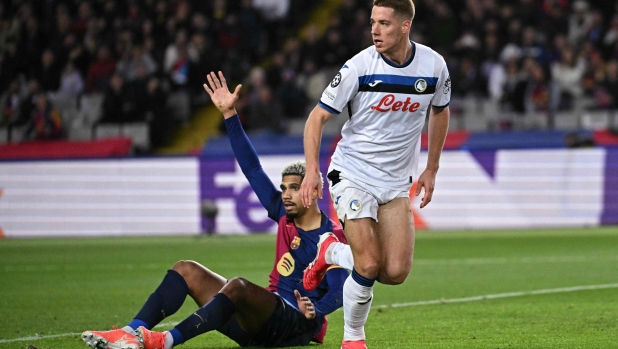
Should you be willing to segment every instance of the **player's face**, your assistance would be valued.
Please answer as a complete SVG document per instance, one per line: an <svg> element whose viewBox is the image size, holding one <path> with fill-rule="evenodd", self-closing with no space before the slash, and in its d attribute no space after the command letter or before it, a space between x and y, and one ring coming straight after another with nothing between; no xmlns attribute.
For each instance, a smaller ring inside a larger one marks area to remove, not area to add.
<svg viewBox="0 0 618 349"><path fill-rule="evenodd" d="M290 219L293 219L303 215L306 210L302 204L300 193L300 189L302 177L298 175L288 175L282 177L282 182L280 188L282 192L282 198L287 217Z"/></svg>
<svg viewBox="0 0 618 349"><path fill-rule="evenodd" d="M395 14L395 10L391 8L385 7L374 6L372 10L370 22L371 24L371 33L376 50L380 53L388 53L396 48L408 39L410 24L410 20L404 20Z"/></svg>

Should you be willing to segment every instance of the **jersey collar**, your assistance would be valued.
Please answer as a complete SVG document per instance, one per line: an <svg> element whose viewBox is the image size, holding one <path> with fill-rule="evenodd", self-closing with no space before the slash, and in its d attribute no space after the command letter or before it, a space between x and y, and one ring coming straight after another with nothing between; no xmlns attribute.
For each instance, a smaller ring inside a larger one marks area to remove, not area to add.
<svg viewBox="0 0 618 349"><path fill-rule="evenodd" d="M391 66L395 68L404 68L408 66L413 60L415 56L416 50L416 46L414 42L410 41L412 45L412 53L409 59L401 65L399 65L396 63L390 60L385 56L381 53L380 54L380 55L385 62L386 63Z"/></svg>

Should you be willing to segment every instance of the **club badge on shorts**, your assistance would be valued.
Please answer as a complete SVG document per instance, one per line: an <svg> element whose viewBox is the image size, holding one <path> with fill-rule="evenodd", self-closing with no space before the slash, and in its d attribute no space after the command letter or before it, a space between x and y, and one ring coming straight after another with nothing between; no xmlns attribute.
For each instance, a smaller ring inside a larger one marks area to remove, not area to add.
<svg viewBox="0 0 618 349"><path fill-rule="evenodd" d="M352 199L349 204L349 207L352 212L357 212L361 210L362 208L362 202L358 199Z"/></svg>
<svg viewBox="0 0 618 349"><path fill-rule="evenodd" d="M296 236L290 244L290 248L293 250L297 250L299 247L301 242L301 238L298 236Z"/></svg>

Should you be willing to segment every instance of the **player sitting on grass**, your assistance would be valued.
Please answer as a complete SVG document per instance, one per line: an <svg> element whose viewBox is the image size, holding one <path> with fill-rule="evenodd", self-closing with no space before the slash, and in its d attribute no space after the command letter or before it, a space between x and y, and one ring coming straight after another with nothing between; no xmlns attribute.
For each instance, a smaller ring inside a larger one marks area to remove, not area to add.
<svg viewBox="0 0 618 349"><path fill-rule="evenodd" d="M209 85L203 84L213 102L223 114L234 153L241 168L263 206L268 210L268 216L278 222L275 265L270 275L270 286L263 288L241 278L226 279L194 261L179 261L169 270L161 283L131 322L125 328L108 331L85 331L81 338L91 347L97 349L169 349L203 333L214 330L221 332L242 346L258 346L271 347L308 345L311 341L323 342L327 326L326 315L342 306L342 291L348 272L341 268L330 269L326 274L323 282L313 291L307 291L302 287L303 271L316 255L319 236L327 232L333 232L340 240L345 241L342 230L317 208L317 192L314 193L313 204L308 209L302 205L299 190L305 174L305 163L300 161L289 164L282 171L281 192L276 188L264 172L257 156L240 123L235 107L240 89L240 84L233 94L229 92L223 74L219 72L220 81L214 73L207 76ZM150 330L166 317L175 313L182 305L187 295L191 296L200 308L170 331L156 332Z"/></svg>

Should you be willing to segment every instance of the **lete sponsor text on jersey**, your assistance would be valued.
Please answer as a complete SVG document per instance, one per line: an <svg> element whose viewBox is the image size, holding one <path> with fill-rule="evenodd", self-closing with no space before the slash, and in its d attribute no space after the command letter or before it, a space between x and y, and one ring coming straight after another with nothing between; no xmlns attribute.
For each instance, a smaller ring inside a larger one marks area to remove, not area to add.
<svg viewBox="0 0 618 349"><path fill-rule="evenodd" d="M386 94L380 101L377 106L371 106L371 109L375 111L381 112L396 111L400 110L404 112L408 111L412 113L417 111L420 106L420 102L412 102L409 96L404 102L395 100L395 96L392 94Z"/></svg>

